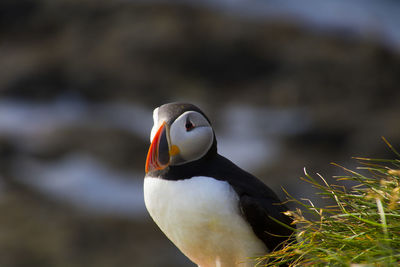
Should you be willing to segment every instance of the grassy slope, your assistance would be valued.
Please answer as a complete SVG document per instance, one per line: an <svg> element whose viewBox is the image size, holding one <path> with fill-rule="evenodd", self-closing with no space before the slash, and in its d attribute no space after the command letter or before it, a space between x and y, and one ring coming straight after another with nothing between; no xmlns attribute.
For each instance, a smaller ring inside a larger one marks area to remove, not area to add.
<svg viewBox="0 0 400 267"><path fill-rule="evenodd" d="M328 184L322 176L315 179L305 172L304 180L319 189L322 197L332 199L336 204L322 208L317 207L310 201L306 199L298 200L290 198L304 208L288 212L295 220L298 227L297 233L298 237L298 243L287 244L284 250L274 252L262 258L271 260L265 266L274 266L278 262L291 262L291 266L349 266L353 264L368 264L368 266L399 266L400 260L400 159L391 160L381 159L356 158L362 165L356 172L342 167L348 175L336 177L337 181L345 181L354 185L349 189L342 186ZM400 158L400 154L388 143L398 158Z"/></svg>

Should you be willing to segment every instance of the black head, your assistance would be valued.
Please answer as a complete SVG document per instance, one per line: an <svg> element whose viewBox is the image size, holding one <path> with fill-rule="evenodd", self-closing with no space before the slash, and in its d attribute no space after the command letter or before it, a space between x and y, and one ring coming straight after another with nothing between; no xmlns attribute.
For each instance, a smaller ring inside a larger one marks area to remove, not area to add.
<svg viewBox="0 0 400 267"><path fill-rule="evenodd" d="M156 108L153 113L154 124L150 135L151 143L147 157L146 166L146 172L161 170L169 166L178 166L201 159L210 155L217 154L217 147L215 135L210 122L206 115L197 107L191 104L185 103L168 103Z"/></svg>

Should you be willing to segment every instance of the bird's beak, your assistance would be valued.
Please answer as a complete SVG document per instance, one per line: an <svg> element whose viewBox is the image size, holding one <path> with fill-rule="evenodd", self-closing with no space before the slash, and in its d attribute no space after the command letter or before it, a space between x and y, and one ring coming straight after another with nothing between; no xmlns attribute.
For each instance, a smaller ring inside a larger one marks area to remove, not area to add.
<svg viewBox="0 0 400 267"><path fill-rule="evenodd" d="M165 121L157 131L151 143L147 156L145 168L146 173L157 170L161 170L165 168L169 165L171 156L173 156L179 153L179 149L175 146L169 144L168 137L168 127Z"/></svg>

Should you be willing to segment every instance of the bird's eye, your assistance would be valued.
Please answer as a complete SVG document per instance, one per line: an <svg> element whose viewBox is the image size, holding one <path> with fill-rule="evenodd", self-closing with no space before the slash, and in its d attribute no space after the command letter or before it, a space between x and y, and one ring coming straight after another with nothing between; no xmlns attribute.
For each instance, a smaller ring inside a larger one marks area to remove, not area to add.
<svg viewBox="0 0 400 267"><path fill-rule="evenodd" d="M194 127L195 129L195 125L189 120L187 120L185 125L186 131L191 131Z"/></svg>

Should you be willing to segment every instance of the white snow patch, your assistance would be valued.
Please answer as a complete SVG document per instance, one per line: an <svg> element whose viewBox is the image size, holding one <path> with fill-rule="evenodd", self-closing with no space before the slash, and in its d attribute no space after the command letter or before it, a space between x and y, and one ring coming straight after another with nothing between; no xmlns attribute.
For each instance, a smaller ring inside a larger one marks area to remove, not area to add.
<svg viewBox="0 0 400 267"><path fill-rule="evenodd" d="M143 217L145 210L143 195L143 179L141 174L129 174L115 171L108 168L92 158L84 155L77 154L71 155L53 163L45 163L30 159L21 159L14 167L14 174L21 182L30 186L54 199L71 204L78 208L83 210L100 214L111 214L129 217L138 218Z"/></svg>

